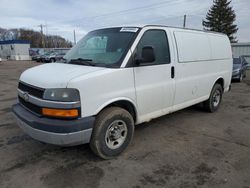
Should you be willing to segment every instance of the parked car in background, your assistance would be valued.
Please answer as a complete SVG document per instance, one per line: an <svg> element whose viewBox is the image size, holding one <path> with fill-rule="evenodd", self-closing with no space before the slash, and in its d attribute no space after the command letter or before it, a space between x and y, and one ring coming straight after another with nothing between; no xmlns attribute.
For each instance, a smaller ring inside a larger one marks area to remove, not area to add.
<svg viewBox="0 0 250 188"><path fill-rule="evenodd" d="M247 69L250 69L250 55L243 55L243 56L248 64L247 65Z"/></svg>
<svg viewBox="0 0 250 188"><path fill-rule="evenodd" d="M45 62L46 55L47 56L48 56L54 52L52 51L48 52L46 52L42 54L38 55L36 61L39 62Z"/></svg>
<svg viewBox="0 0 250 188"><path fill-rule="evenodd" d="M49 51L50 52L46 52L38 55L32 56L32 60L38 62L43 62L47 63L51 62L55 62L59 60L62 60L64 56L67 53L65 52Z"/></svg>
<svg viewBox="0 0 250 188"><path fill-rule="evenodd" d="M232 76L232 80L236 80L240 82L246 77L246 71L248 63L247 62L244 57L245 56L241 56L238 58L233 58L233 67Z"/></svg>
<svg viewBox="0 0 250 188"><path fill-rule="evenodd" d="M44 62L42 63L46 62L46 58L52 54L53 53L55 52L51 51L48 51L50 52L47 52L43 55L41 57L41 62Z"/></svg>
<svg viewBox="0 0 250 188"><path fill-rule="evenodd" d="M31 58L33 61L37 61L37 59L41 56L38 54L36 55L31 56Z"/></svg>
<svg viewBox="0 0 250 188"><path fill-rule="evenodd" d="M44 62L48 63L53 62L55 62L63 59L63 58L69 50L70 49L55 49L49 53L48 52L45 56Z"/></svg>
<svg viewBox="0 0 250 188"><path fill-rule="evenodd" d="M33 59L37 62L41 62L42 56L45 54L40 54L38 55Z"/></svg>
<svg viewBox="0 0 250 188"><path fill-rule="evenodd" d="M56 60L56 57L58 53L54 52L51 53L47 55L45 55L44 60L44 62L48 63L53 62L57 61Z"/></svg>
<svg viewBox="0 0 250 188"><path fill-rule="evenodd" d="M62 53L58 53L55 58L57 60L55 61L60 61L64 59L63 57L67 54L63 52Z"/></svg>

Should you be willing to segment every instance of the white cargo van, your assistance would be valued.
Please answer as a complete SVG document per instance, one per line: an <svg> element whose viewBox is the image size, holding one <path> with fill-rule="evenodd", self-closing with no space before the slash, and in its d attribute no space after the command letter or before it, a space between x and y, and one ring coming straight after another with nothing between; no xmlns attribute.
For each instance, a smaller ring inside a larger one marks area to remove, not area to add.
<svg viewBox="0 0 250 188"><path fill-rule="evenodd" d="M203 103L205 109L210 112L217 111L221 102L223 93L229 91L232 71L232 54L229 40L227 36L223 34L186 29L175 28L162 26L146 26L142 27L122 27L101 29L90 32L67 53L62 62L42 65L28 69L21 75L18 88L18 103L12 107L19 126L28 134L35 139L48 143L68 146L89 143L93 151L102 158L107 159L119 155L129 144L132 139L134 131L134 125L165 115L198 103Z"/></svg>

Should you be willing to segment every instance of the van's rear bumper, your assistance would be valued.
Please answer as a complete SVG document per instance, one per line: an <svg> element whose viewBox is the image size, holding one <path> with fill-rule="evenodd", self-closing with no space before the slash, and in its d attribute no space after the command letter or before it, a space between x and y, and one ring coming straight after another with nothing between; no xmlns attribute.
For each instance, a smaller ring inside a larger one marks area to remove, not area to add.
<svg viewBox="0 0 250 188"><path fill-rule="evenodd" d="M95 117L88 117L79 119L71 120L66 120L52 119L43 117L39 117L27 110L19 104L15 104L12 108L14 114L16 118L18 126L23 129L23 131L33 138L40 141L51 144L65 146L79 145L80 144L88 143L90 140L95 119Z"/></svg>

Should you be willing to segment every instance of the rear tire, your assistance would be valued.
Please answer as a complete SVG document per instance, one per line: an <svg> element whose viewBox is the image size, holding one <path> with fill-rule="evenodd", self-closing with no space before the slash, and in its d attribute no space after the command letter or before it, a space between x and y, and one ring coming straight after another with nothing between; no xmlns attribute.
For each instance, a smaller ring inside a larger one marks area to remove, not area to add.
<svg viewBox="0 0 250 188"><path fill-rule="evenodd" d="M132 139L134 131L134 122L133 118L129 112L121 108L117 107L111 107L105 109L101 112L97 116L92 134L90 144L91 149L95 154L104 159L110 159L115 157L122 153L127 147L130 143Z"/></svg>
<svg viewBox="0 0 250 188"><path fill-rule="evenodd" d="M204 107L206 111L213 113L213 112L217 111L221 103L222 99L223 90L221 85L216 83L213 88L211 92L210 96L208 100L204 102Z"/></svg>

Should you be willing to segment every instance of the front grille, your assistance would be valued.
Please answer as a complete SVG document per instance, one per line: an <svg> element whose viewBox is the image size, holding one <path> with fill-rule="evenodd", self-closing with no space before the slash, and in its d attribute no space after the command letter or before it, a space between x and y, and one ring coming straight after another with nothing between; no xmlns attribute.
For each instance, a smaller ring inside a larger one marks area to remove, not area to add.
<svg viewBox="0 0 250 188"><path fill-rule="evenodd" d="M28 92L29 94L39 98L42 98L44 93L45 89L36 87L35 86L31 86L31 85L21 82L19 82L18 87L18 89L22 90L20 91Z"/></svg>
<svg viewBox="0 0 250 188"><path fill-rule="evenodd" d="M42 111L41 107L40 107L29 102L27 102L19 96L18 97L20 104L21 104L26 108L37 115L41 115L42 113Z"/></svg>

